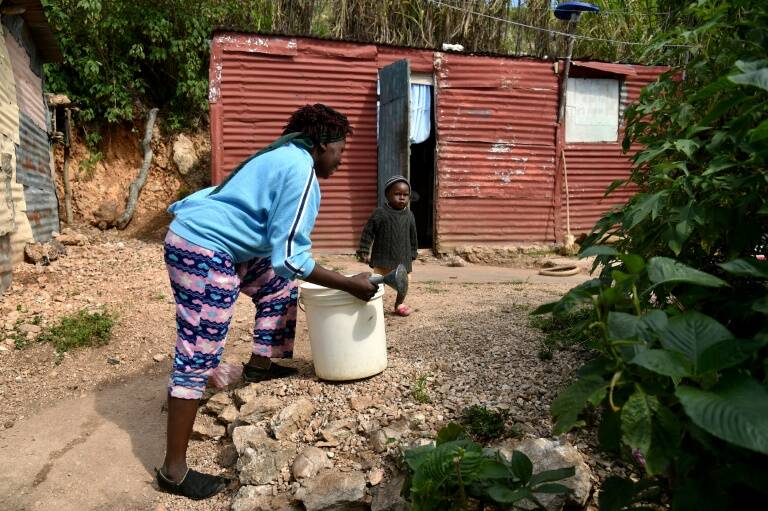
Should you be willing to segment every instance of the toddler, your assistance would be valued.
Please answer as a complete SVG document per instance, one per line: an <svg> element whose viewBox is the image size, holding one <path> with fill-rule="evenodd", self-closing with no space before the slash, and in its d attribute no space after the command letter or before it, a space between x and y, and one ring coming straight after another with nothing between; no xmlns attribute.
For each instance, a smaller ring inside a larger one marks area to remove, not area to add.
<svg viewBox="0 0 768 511"><path fill-rule="evenodd" d="M377 274L384 275L396 268L399 264L403 264L410 275L412 268L412 261L416 259L418 246L415 219L412 212L407 208L411 194L410 182L404 177L398 175L391 178L385 183L384 192L387 204L374 210L362 232L357 253L358 259L370 265ZM407 305L395 302L395 313L401 316L408 316L412 311Z"/></svg>

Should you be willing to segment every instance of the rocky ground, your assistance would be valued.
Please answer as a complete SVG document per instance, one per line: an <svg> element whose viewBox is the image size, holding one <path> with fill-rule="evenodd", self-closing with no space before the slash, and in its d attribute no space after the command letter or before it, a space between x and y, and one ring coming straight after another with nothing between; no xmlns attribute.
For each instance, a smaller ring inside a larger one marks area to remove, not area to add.
<svg viewBox="0 0 768 511"><path fill-rule="evenodd" d="M528 312L538 304L555 299L570 286L555 278L548 284L533 284L514 279L489 282L419 280L419 274L438 261L417 263L408 302L417 310L407 319L386 314L389 368L373 378L347 383L323 383L314 374L304 316L300 314L293 366L300 370L298 377L246 386L238 384L214 394L201 409L190 451L191 465L202 470L226 474L235 481L224 493L209 501L192 502L150 490L151 473L144 476L145 501L159 509L295 509L326 509L334 498L345 503L340 509L392 509L381 502L398 500L390 482L400 474L400 447L428 442L444 424L457 419L464 407L474 404L509 410L509 426L516 425L524 439L550 438L549 402L588 354L580 350L558 351L550 361L537 358L542 334L529 325ZM61 401L168 373L174 334L174 306L162 260L162 247L158 242L121 238L109 232L90 231L70 241L66 255L46 266L24 264L15 271L13 284L0 301L0 440L33 417ZM108 310L116 320L111 339L106 346L76 350L59 357L50 346L34 342L39 332L62 316L80 310ZM252 305L243 299L236 309L225 361L245 360L249 351ZM592 453L593 438L586 434L565 439L586 456L586 482L595 482L618 467ZM339 269L360 269L349 257L325 257L324 264ZM384 297L387 308L391 307L392 295ZM472 272L471 265L457 271Z"/></svg>

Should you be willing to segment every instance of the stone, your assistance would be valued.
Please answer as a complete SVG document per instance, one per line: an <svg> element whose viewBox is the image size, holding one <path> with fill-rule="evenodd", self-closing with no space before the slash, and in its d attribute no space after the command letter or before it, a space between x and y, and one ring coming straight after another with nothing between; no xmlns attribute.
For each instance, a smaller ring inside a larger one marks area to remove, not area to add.
<svg viewBox="0 0 768 511"><path fill-rule="evenodd" d="M276 439L280 440L289 438L293 434L303 429L311 416L315 412L315 407L309 399L305 398L300 398L284 408L270 420L270 425Z"/></svg>
<svg viewBox="0 0 768 511"><path fill-rule="evenodd" d="M153 356L153 360L156 362L161 362L166 359L166 355L164 354L156 354Z"/></svg>
<svg viewBox="0 0 768 511"><path fill-rule="evenodd" d="M368 481L372 486L376 486L381 483L384 477L384 470L378 467L375 467L369 471L367 475Z"/></svg>
<svg viewBox="0 0 768 511"><path fill-rule="evenodd" d="M467 263L462 257L458 255L453 255L449 260L447 264L447 266L452 267L464 267L468 264Z"/></svg>
<svg viewBox="0 0 768 511"><path fill-rule="evenodd" d="M235 405L229 405L222 410L218 415L219 421L225 424L229 424L234 422L238 417L238 411Z"/></svg>
<svg viewBox="0 0 768 511"><path fill-rule="evenodd" d="M102 202L94 213L93 212L94 219L92 223L101 230L105 230L115 225L119 214L118 210L119 206L114 200L107 200Z"/></svg>
<svg viewBox="0 0 768 511"><path fill-rule="evenodd" d="M47 244L41 243L26 243L24 250L25 261L31 264L37 264L48 265L52 259L49 255L49 248Z"/></svg>
<svg viewBox="0 0 768 511"><path fill-rule="evenodd" d="M324 438L326 442L339 444L338 443L343 439L353 435L357 427L357 421L354 419L342 419L333 421L320 431L321 436Z"/></svg>
<svg viewBox="0 0 768 511"><path fill-rule="evenodd" d="M260 485L258 486L250 485L240 487L232 502L231 511L272 511L272 487L269 485Z"/></svg>
<svg viewBox="0 0 768 511"><path fill-rule="evenodd" d="M242 406L247 403L255 400L260 397L260 391L258 385L253 383L243 387L239 388L234 391L234 396L235 402L238 406Z"/></svg>
<svg viewBox="0 0 768 511"><path fill-rule="evenodd" d="M315 478L310 480L305 488L301 488L295 493L295 498L303 503L307 511L362 511L368 508L365 498L366 483L364 473L357 471L343 473L334 471L325 471Z"/></svg>
<svg viewBox="0 0 768 511"><path fill-rule="evenodd" d="M233 444L227 444L222 447L219 453L218 463L221 467L226 468L233 466L237 462L238 456L237 450Z"/></svg>
<svg viewBox="0 0 768 511"><path fill-rule="evenodd" d="M39 325L23 323L17 326L18 331L25 334L36 334L40 333L42 329Z"/></svg>
<svg viewBox="0 0 768 511"><path fill-rule="evenodd" d="M294 444L283 445L279 442L266 437L257 447L246 447L241 453L236 465L239 475L240 483L245 484L269 484L277 480L282 470L286 467L290 460L295 454L295 448Z"/></svg>
<svg viewBox="0 0 768 511"><path fill-rule="evenodd" d="M259 396L253 398L246 402L244 402L240 408L239 415L239 420L245 423L253 424L273 415L278 410L284 405L278 398L271 396Z"/></svg>
<svg viewBox="0 0 768 511"><path fill-rule="evenodd" d="M369 438L372 446L375 451L379 453L386 451L388 446L393 445L399 441L408 429L408 421L405 419L401 419L384 428L379 429L372 432Z"/></svg>
<svg viewBox="0 0 768 511"><path fill-rule="evenodd" d="M376 402L371 396L367 395L360 396L356 395L349 399L349 403L351 408L356 411L361 412L365 411L365 410L374 406Z"/></svg>
<svg viewBox="0 0 768 511"><path fill-rule="evenodd" d="M592 473L584 458L575 446L567 442L562 442L541 438L529 438L518 443L514 448L528 456L532 461L535 473L573 466L575 470L575 475L567 479L555 482L570 487L573 491L569 496L553 494L535 494L547 510L560 510L567 501L580 508L584 507L592 489ZM500 449L501 453L509 458L511 454L510 450Z"/></svg>
<svg viewBox="0 0 768 511"><path fill-rule="evenodd" d="M66 246L82 246L88 244L88 239L86 235L78 233L65 231L65 232L57 236L56 239L61 243Z"/></svg>
<svg viewBox="0 0 768 511"><path fill-rule="evenodd" d="M372 496L371 511L406 511L410 510L410 505L401 495L402 490L405 480L404 475L398 475L389 481L379 486L375 487L372 491Z"/></svg>
<svg viewBox="0 0 768 511"><path fill-rule="evenodd" d="M215 419L207 415L202 414L197 416L194 424L191 438L196 440L211 439L218 439L225 435L226 431L225 427L215 422Z"/></svg>
<svg viewBox="0 0 768 511"><path fill-rule="evenodd" d="M225 392L220 392L213 395L205 404L204 408L206 412L216 415L220 414L223 410L229 406L234 406L231 397Z"/></svg>
<svg viewBox="0 0 768 511"><path fill-rule="evenodd" d="M331 463L328 458L325 451L317 447L309 446L300 453L293 462L291 470L293 476L295 480L314 477L320 470L331 467Z"/></svg>
<svg viewBox="0 0 768 511"><path fill-rule="evenodd" d="M172 147L173 153L173 160L179 170L180 174L185 175L196 165L199 159L192 140L184 134L179 134L174 142Z"/></svg>
<svg viewBox="0 0 768 511"><path fill-rule="evenodd" d="M247 447L255 448L262 444L265 440L270 440L267 433L262 427L250 425L235 427L232 433L232 437L233 443L237 451L241 456Z"/></svg>

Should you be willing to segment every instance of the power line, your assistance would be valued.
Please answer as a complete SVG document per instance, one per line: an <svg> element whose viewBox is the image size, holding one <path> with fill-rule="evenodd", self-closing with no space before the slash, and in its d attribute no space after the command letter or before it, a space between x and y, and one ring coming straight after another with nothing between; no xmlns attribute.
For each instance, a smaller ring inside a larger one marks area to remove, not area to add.
<svg viewBox="0 0 768 511"><path fill-rule="evenodd" d="M571 34L556 30L548 29L518 22L482 13L480 13L445 3L439 0L425 0L428 2L462 12L506 23L517 26L548 33L569 37L582 40L605 42L628 45L649 45L645 42L626 41ZM675 44L665 44L661 47L672 47L691 48L691 45Z"/></svg>
<svg viewBox="0 0 768 511"><path fill-rule="evenodd" d="M668 16L672 14L672 11L649 11L629 10L625 10L603 9L601 7L599 13L594 14L626 14L640 16ZM517 8L524 8L525 4L522 0L518 0L519 3L512 7ZM466 4L474 2L476 0L458 0ZM547 8L548 11L554 11L554 8Z"/></svg>

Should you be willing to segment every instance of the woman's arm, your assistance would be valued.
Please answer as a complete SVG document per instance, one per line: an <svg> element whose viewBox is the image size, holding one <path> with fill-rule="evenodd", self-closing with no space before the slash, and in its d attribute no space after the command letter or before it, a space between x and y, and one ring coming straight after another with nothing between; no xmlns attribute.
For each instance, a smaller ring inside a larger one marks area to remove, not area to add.
<svg viewBox="0 0 768 511"><path fill-rule="evenodd" d="M318 264L315 264L313 271L304 279L308 282L326 287L345 291L362 300L368 301L374 296L379 287L369 282L370 272L365 272L349 277L345 276L341 274L324 268Z"/></svg>

